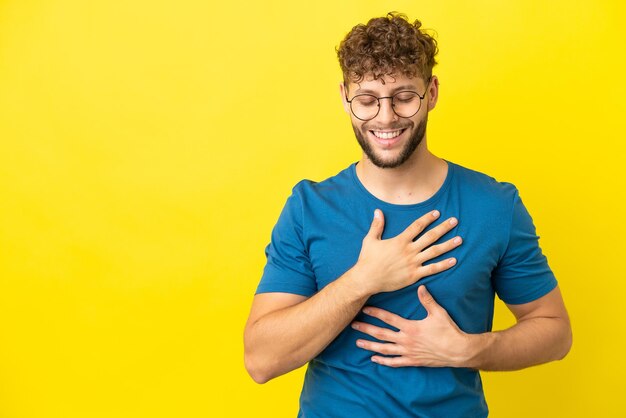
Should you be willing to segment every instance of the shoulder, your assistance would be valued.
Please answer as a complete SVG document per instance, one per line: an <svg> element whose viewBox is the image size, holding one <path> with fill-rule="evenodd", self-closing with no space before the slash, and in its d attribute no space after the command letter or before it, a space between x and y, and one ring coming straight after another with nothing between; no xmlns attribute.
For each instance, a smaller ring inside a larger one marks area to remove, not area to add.
<svg viewBox="0 0 626 418"><path fill-rule="evenodd" d="M516 186L510 182L500 181L490 175L453 163L452 163L455 170L455 175L457 179L457 183L461 193L469 195L476 203L503 205L510 208L518 195L518 190Z"/></svg>
<svg viewBox="0 0 626 418"><path fill-rule="evenodd" d="M332 200L338 197L343 196L353 190L353 183L352 176L353 164L333 176L321 181L317 181L306 179L300 181L292 188L292 197L294 197L304 204L311 203L322 200Z"/></svg>

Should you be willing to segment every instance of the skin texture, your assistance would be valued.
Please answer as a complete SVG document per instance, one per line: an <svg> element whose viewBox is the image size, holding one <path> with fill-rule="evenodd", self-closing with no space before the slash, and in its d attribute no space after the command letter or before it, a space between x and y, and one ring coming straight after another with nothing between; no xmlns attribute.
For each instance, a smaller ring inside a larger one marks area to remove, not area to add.
<svg viewBox="0 0 626 418"><path fill-rule="evenodd" d="M377 118L358 124L352 123L355 136L365 156L376 166L380 168L395 168L400 166L408 160L423 140L426 132L427 124L427 112L426 117L416 123L410 118L403 118L399 117L397 122L381 127ZM410 134L407 141L402 146L400 152L395 158L382 158L368 139L368 133L372 130L381 129L388 130L405 129L411 128ZM350 95L346 90L345 95ZM361 92L357 88L356 92Z"/></svg>
<svg viewBox="0 0 626 418"><path fill-rule="evenodd" d="M346 99L360 93L374 93L372 89L367 87L367 83L350 83L347 90L343 84L339 87L343 96L344 107L351 117L353 130L356 138L364 153L364 157L377 167L385 169L399 167L406 163L424 139L427 126L428 113L423 111L424 104L422 99L422 106L416 116L409 118L401 118L393 112L390 99L386 99L380 102L379 114L373 120L365 121L357 119L350 110L350 105ZM373 130L391 131L389 130L407 129L403 134L403 140L398 146L378 146L372 134ZM418 91L413 84L404 83L400 84L394 83L396 87L391 91L411 90L417 93L424 92L425 88ZM396 77L388 76L387 81L396 79ZM423 113L424 117L420 117Z"/></svg>
<svg viewBox="0 0 626 418"><path fill-rule="evenodd" d="M568 316L558 287L538 300L522 305L507 305L518 320L515 325L503 331L474 334L463 333L446 312L432 297L424 286L419 286L417 297L427 310L427 318L418 321L408 320L378 308L367 308L363 311L398 329L398 331L353 321L367 299L376 293L396 290L416 282L426 276L454 267L456 260L447 259L427 266L423 263L462 244L462 237L455 237L441 244L437 241L460 220L444 220L426 234L421 232L430 224L437 221L439 215L430 213L418 219L398 236L385 240L381 239L384 223L383 213L377 209L369 232L364 238L358 260L351 269L310 298L286 293L268 293L255 295L244 333L245 365L252 378L260 384L302 366L322 351L345 327L350 325L379 341L357 340L361 347L372 352L372 361L391 367L423 366L434 367L467 367L485 370L513 370L563 358L570 349L572 338ZM383 81L366 78L359 84L339 85L342 101L364 153L356 168L358 178L366 189L379 199L395 204L410 204L422 202L432 196L441 186L447 174L447 163L428 151L426 131L422 135L420 126L425 127L428 114L437 104L439 80L434 75L427 86L422 79L387 75ZM352 115L346 96L366 92L382 97L391 96L398 88L427 93L419 112L411 118L400 118L392 110L390 100L382 100L379 114L372 121L362 122ZM400 127L405 130L393 141L378 141L372 131L392 132ZM404 154L418 138L418 143L408 157Z"/></svg>

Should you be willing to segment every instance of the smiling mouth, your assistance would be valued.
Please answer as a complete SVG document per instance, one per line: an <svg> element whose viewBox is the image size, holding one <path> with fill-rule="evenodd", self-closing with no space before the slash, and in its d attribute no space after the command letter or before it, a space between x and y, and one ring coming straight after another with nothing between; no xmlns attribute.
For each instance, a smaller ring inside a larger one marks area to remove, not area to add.
<svg viewBox="0 0 626 418"><path fill-rule="evenodd" d="M403 133L406 129L405 127L404 129L400 129L392 131L386 131L370 130L371 133L375 136L380 139L392 139L398 136Z"/></svg>

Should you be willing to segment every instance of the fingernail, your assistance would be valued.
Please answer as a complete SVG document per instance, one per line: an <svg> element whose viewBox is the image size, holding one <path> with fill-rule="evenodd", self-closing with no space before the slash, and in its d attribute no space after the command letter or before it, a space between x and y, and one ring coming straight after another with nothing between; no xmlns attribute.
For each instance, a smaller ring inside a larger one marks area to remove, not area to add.
<svg viewBox="0 0 626 418"><path fill-rule="evenodd" d="M353 329L357 330L359 329L359 325L355 323L352 323L351 326Z"/></svg>
<svg viewBox="0 0 626 418"><path fill-rule="evenodd" d="M364 312L362 313L368 314L372 311L368 308L364 308L362 311Z"/></svg>
<svg viewBox="0 0 626 418"><path fill-rule="evenodd" d="M462 241L460 237L455 237L457 238L454 238L453 242L456 244L460 244L461 242Z"/></svg>
<svg viewBox="0 0 626 418"><path fill-rule="evenodd" d="M449 264L452 265L456 264L456 259L453 258L449 260Z"/></svg>
<svg viewBox="0 0 626 418"><path fill-rule="evenodd" d="M452 225L456 225L458 221L457 220L456 218L451 218L449 221L450 224Z"/></svg>
<svg viewBox="0 0 626 418"><path fill-rule="evenodd" d="M380 218L380 212L377 208L374 212L374 217L376 218Z"/></svg>
<svg viewBox="0 0 626 418"><path fill-rule="evenodd" d="M437 217L440 215L439 211L435 210L432 212L432 216L436 218Z"/></svg>
<svg viewBox="0 0 626 418"><path fill-rule="evenodd" d="M358 347L363 347L364 345L364 343L363 342L359 340L360 341L356 341L358 342L356 343Z"/></svg>

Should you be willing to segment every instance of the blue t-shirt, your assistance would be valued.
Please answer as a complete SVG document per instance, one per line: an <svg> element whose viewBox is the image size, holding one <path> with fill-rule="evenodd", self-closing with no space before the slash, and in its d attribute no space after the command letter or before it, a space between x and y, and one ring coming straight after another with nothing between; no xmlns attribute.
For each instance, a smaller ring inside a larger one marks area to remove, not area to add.
<svg viewBox="0 0 626 418"><path fill-rule="evenodd" d="M453 256L458 260L457 265L446 271L424 278L404 289L373 295L366 304L387 310L409 319L424 319L426 314L417 297L417 286L423 284L463 331L471 334L491 331L495 294L508 304L523 304L540 298L556 287L557 282L540 248L532 220L513 185L499 182L488 176L448 162L448 173L442 186L432 197L422 203L406 205L391 204L378 199L366 190L356 175L356 163L323 182L301 181L295 186L273 230L270 243L266 249L267 263L256 293L281 292L311 296L342 275L357 262L363 239L370 227L375 208L381 209L385 217L384 239L396 236L415 220L435 208L442 214L428 229L453 216L459 220L458 225L438 242L460 235L464 240L462 245L430 262L434 262ZM356 339L372 338L348 326L316 357L309 362L301 395L299 417L483 417L489 415L479 372L468 368L389 367L371 362L372 352L356 347ZM357 320L387 327L383 322L360 313Z"/></svg>

